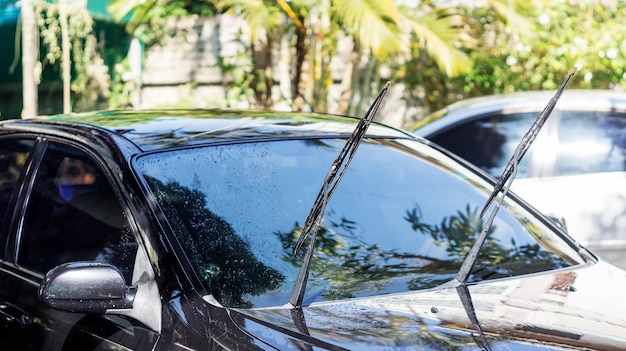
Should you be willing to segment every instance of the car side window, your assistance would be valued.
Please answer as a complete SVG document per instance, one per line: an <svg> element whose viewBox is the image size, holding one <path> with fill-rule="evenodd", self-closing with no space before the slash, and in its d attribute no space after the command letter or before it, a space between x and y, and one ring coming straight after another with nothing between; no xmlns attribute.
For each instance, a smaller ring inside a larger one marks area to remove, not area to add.
<svg viewBox="0 0 626 351"><path fill-rule="evenodd" d="M98 261L111 263L120 269L129 282L132 272L132 266L136 254L137 246L120 202L115 192L104 173L96 163L85 153L72 147L50 142L46 150L36 175L32 191L28 201L22 227L17 260L18 264L43 274L59 264L78 261Z"/></svg>
<svg viewBox="0 0 626 351"><path fill-rule="evenodd" d="M428 136L429 139L458 155L494 176L499 176L502 172L515 151L515 149L537 117L537 113L517 113L508 115L490 115L481 117L453 127L433 136ZM524 177L528 166L528 158L523 158L518 167L518 177Z"/></svg>
<svg viewBox="0 0 626 351"><path fill-rule="evenodd" d="M0 227L5 227L10 219L10 203L17 187L19 178L23 172L26 161L34 145L34 139L4 139L0 141ZM0 258L4 252L0 250ZM5 242L2 239L0 242Z"/></svg>
<svg viewBox="0 0 626 351"><path fill-rule="evenodd" d="M571 175L602 172L626 171L626 115L601 111L563 111L563 116L559 130L559 144L555 167L556 175Z"/></svg>

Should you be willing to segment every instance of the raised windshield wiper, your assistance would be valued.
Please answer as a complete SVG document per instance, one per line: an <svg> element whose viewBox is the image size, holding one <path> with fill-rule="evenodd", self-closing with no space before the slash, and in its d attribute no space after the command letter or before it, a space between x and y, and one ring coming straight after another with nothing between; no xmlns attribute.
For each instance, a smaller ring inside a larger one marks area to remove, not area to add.
<svg viewBox="0 0 626 351"><path fill-rule="evenodd" d="M469 290L466 285L460 285L456 287L457 292L462 303L466 313L469 319L478 333L478 335L472 334L476 342L482 350L487 351L493 351L487 339L480 323L478 319L474 305Z"/></svg>
<svg viewBox="0 0 626 351"><path fill-rule="evenodd" d="M529 148L552 111L565 88L566 88L577 69L573 68L569 73L565 80L531 127L521 140L514 153L494 187L493 191L487 200L480 214L481 219L486 211L497 197L498 193L502 193L496 204L479 236L474 243L462 264L456 277L457 281L464 285L467 281L468 277L476 262L480 250L493 223L495 217L503 201L506 196L517 173L517 167L525 153Z"/></svg>
<svg viewBox="0 0 626 351"><path fill-rule="evenodd" d="M289 302L293 306L297 308L301 308L308 277L312 258L315 246L316 236L322 221L324 212L327 204L346 171L360 144L365 135L367 130L380 106L387 91L390 83L387 82L363 117L359 122L338 156L332 164L325 178L321 189L308 215L296 244L294 251L295 256L302 247L310 234L311 238L295 283Z"/></svg>

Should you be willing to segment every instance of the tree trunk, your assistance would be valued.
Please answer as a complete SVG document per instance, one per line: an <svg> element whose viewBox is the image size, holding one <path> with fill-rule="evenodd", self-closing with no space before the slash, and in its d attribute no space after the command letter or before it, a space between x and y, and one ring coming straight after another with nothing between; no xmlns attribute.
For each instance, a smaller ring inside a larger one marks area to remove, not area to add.
<svg viewBox="0 0 626 351"><path fill-rule="evenodd" d="M292 85L292 111L300 111L304 110L305 102L306 100L304 94L306 87L303 83L303 69L307 51L306 46L306 32L303 30L296 30L295 57L294 72L291 85Z"/></svg>
<svg viewBox="0 0 626 351"><path fill-rule="evenodd" d="M270 109L273 107L272 91L273 87L272 52L272 46L273 40L268 32L265 36L265 43L263 40L251 41L251 49L253 57L253 76L252 87L255 94L255 101L257 108Z"/></svg>
<svg viewBox="0 0 626 351"><path fill-rule="evenodd" d="M353 97L353 84L358 78L358 63L360 56L360 48L356 40L353 43L353 48L343 73L341 84L341 92L336 113L342 115L349 113L350 104Z"/></svg>
<svg viewBox="0 0 626 351"><path fill-rule="evenodd" d="M311 35L311 39L316 39L311 41L313 50L309 50L311 59L315 68L313 76L309 85L313 87L312 100L313 104L311 109L314 111L328 112L328 101L329 87L333 84L332 79L330 65L331 61L335 56L341 43L337 41L337 34L340 30L336 24L330 23L329 13L322 14L322 19L316 22L314 33Z"/></svg>
<svg viewBox="0 0 626 351"><path fill-rule="evenodd" d="M22 20L22 75L23 103L22 118L33 118L37 116L38 112L38 92L35 74L35 67L37 59L38 37L34 11L32 4L30 0L24 0L22 4L21 12Z"/></svg>
<svg viewBox="0 0 626 351"><path fill-rule="evenodd" d="M359 101L355 107L355 111L354 115L360 116L364 114L369 106L370 102L369 102L372 95L372 85L373 81L378 75L376 74L378 70L378 60L371 56L368 61L363 73L362 79L359 85L360 86L359 93Z"/></svg>
<svg viewBox="0 0 626 351"><path fill-rule="evenodd" d="M70 87L71 81L71 74L70 69L71 65L70 56L70 49L68 25L67 8L67 0L59 0L58 4L59 8L59 16L61 31L62 61L62 70L63 92L63 113L71 113L71 102L70 97L71 91Z"/></svg>

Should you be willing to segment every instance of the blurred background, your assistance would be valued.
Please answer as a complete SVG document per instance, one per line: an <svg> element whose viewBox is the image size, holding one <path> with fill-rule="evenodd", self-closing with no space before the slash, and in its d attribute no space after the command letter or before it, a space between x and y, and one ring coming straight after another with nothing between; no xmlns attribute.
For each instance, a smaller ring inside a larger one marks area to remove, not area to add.
<svg viewBox="0 0 626 351"><path fill-rule="evenodd" d="M0 118L29 118L37 115L123 108L246 108L326 112L361 116L386 80L393 84L379 119L396 127L406 127L434 111L463 98L516 91L556 89L575 65L580 69L569 88L622 90L626 85L626 0L491 0L461 1L375 0L59 0L0 0Z"/></svg>

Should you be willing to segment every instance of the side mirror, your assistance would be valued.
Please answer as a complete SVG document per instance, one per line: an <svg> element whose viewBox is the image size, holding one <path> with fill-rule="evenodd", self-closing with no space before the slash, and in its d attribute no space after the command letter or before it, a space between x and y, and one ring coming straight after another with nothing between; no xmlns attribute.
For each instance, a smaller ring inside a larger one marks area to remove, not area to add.
<svg viewBox="0 0 626 351"><path fill-rule="evenodd" d="M71 312L101 314L110 309L127 309L132 308L138 286L127 286L124 277L118 269L110 264L98 262L75 262L60 265L50 270L45 276L40 286L38 296L48 307Z"/></svg>

